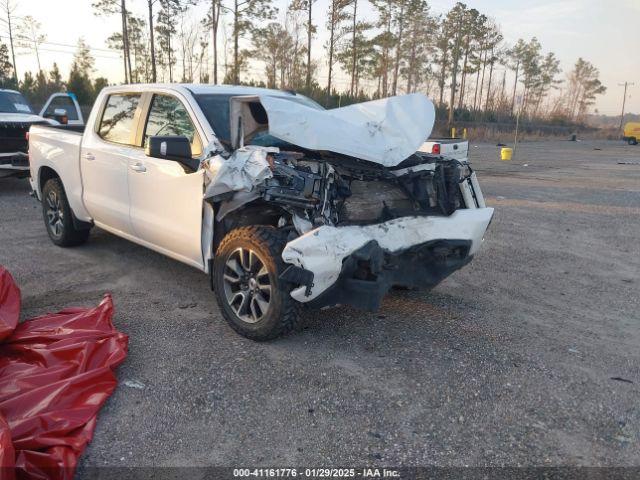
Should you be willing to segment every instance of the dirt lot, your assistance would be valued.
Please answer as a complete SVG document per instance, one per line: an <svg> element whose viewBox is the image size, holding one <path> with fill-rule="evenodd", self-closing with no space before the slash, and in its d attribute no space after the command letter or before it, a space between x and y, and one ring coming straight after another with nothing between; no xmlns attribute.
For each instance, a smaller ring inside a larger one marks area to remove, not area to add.
<svg viewBox="0 0 640 480"><path fill-rule="evenodd" d="M0 263L7 266L23 289L24 318L72 305L92 306L107 292L112 292L116 306L115 324L130 336L130 355L119 371L120 385L101 413L94 440L82 460L81 477L90 466L213 465L255 466L438 465L640 465L640 149L615 142L549 142L523 144L514 162L499 162L497 146L471 144L471 155L489 201L497 210L484 246L473 263L430 292L393 292L378 313L365 313L348 308L306 313L302 330L274 342L259 344L240 338L223 322L205 276L194 269L96 229L85 247L64 250L52 246L45 232L39 206L29 195L27 181L0 180ZM126 380L140 383L137 388L125 386Z"/></svg>

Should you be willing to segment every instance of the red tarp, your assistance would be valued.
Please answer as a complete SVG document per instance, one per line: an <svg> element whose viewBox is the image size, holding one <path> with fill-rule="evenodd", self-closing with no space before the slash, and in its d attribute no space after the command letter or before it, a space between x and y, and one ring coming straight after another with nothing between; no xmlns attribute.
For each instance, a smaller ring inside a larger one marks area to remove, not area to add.
<svg viewBox="0 0 640 480"><path fill-rule="evenodd" d="M92 437L99 409L116 387L117 381L114 371L127 355L128 337L114 329L112 324L113 304L108 294L95 309L69 308L58 313L45 315L17 325L20 307L20 292L10 274L0 265L0 480L28 479L72 479L78 459Z"/></svg>

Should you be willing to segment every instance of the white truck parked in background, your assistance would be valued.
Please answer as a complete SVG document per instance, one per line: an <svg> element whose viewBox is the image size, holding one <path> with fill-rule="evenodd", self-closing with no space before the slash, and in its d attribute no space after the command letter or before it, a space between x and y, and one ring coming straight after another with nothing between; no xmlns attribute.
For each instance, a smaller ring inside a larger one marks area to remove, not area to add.
<svg viewBox="0 0 640 480"><path fill-rule="evenodd" d="M29 175L28 146L28 130L33 125L57 125L62 122L71 125L83 125L83 120L81 110L74 95L67 93L61 93L53 94L45 104L39 114L35 114L28 102L20 92L13 90L0 89L0 178L12 176L25 177Z"/></svg>
<svg viewBox="0 0 640 480"><path fill-rule="evenodd" d="M430 288L467 263L477 253L494 212L485 203L475 175L465 158L457 159L418 151L430 134L436 116L429 99L416 93L327 111L308 98L289 92L243 87L199 85L136 85L107 88L99 95L82 134L60 127L33 126L30 133L31 183L42 204L44 221L52 242L63 247L85 242L93 225L150 248L208 273L223 315L236 332L258 341L275 337L293 328L301 305L316 307L344 304L375 310L392 285Z"/></svg>

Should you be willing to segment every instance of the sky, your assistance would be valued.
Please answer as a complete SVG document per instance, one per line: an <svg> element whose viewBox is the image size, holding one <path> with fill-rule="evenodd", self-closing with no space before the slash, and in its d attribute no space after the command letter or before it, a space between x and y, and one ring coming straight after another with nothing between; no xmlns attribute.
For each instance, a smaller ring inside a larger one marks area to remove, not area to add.
<svg viewBox="0 0 640 480"><path fill-rule="evenodd" d="M544 52L553 51L560 60L564 79L580 56L591 62L600 70L600 79L607 88L606 94L599 97L595 106L600 114L619 115L622 107L623 89L619 84L627 81L636 83L628 91L626 111L640 114L640 56L637 51L640 44L640 0L467 0L466 4L495 19L500 26L508 44L514 44L518 38L529 39L535 35L541 43ZM96 75L106 76L112 82L123 81L123 66L117 52L107 50L106 39L120 27L117 17L107 18L94 16L90 0L14 0L18 5L17 15L21 17L30 15L42 23L48 42L41 47L41 64L47 70L56 61L66 77L78 38L82 36L91 47L96 60ZM323 26L326 20L327 0L318 0L315 7L314 22L320 26L313 48L319 54L326 39ZM19 75L23 75L26 70L37 71L35 55L19 52L16 62ZM430 0L433 13L444 13L456 3L450 0ZM129 0L130 8L143 15L146 2L142 0ZM374 18L373 9L366 5L362 10L362 19ZM338 88L348 85L346 75L342 74L337 77ZM204 14L205 4L195 11L194 21ZM7 42L6 31L0 22L0 34L2 41ZM288 0L273 0L284 11ZM326 78L326 72L321 68L319 75L321 82ZM255 65L251 70L255 76L262 70Z"/></svg>

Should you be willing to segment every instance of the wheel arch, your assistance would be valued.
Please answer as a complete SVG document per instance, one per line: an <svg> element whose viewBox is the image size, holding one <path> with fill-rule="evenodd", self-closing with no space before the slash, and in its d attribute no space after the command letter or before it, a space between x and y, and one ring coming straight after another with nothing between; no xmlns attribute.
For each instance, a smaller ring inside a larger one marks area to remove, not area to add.
<svg viewBox="0 0 640 480"><path fill-rule="evenodd" d="M41 166L38 172L38 188L41 195L42 195L43 188L47 181L53 178L61 178L57 171L52 168L48 166Z"/></svg>
<svg viewBox="0 0 640 480"><path fill-rule="evenodd" d="M43 190L46 182L52 179L59 179L62 187L65 192L65 196L67 193L61 177L56 170L48 166L43 166L39 168L38 177L38 189L43 202L44 201L43 194ZM78 218L73 208L70 203L69 208L71 212L73 223L75 228L81 230L90 230L93 226L93 222L89 222L81 220Z"/></svg>
<svg viewBox="0 0 640 480"><path fill-rule="evenodd" d="M265 226L278 227L278 222L283 215L288 215L288 212L279 206L265 202L261 200L255 200L236 209L226 214L221 220L217 220L217 216L225 202L220 202L214 205L215 218L214 223L213 250L215 252L223 239L229 232L236 228L254 226Z"/></svg>

